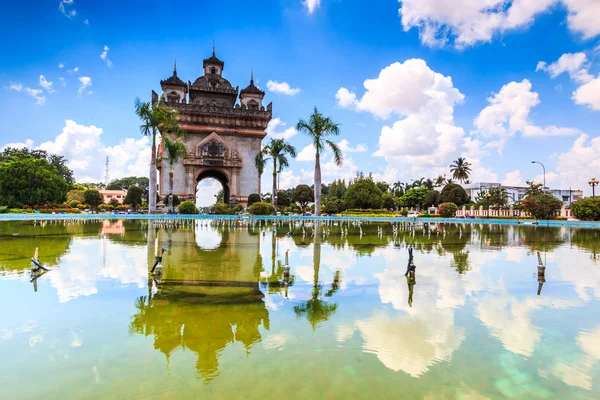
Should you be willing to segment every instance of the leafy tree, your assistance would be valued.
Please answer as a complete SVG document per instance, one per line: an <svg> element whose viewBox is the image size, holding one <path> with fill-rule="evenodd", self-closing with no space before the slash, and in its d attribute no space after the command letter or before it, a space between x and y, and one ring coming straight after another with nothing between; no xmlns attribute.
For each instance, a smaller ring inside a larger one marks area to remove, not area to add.
<svg viewBox="0 0 600 400"><path fill-rule="evenodd" d="M529 196L523 200L520 205L520 209L528 213L537 219L545 220L552 219L560 211L563 206L563 202L550 194L537 194L539 195Z"/></svg>
<svg viewBox="0 0 600 400"><path fill-rule="evenodd" d="M347 207L351 209L380 209L383 205L383 195L380 189L371 178L358 178L353 184L349 186L345 194L344 199Z"/></svg>
<svg viewBox="0 0 600 400"><path fill-rule="evenodd" d="M397 201L396 197L392 194L390 193L386 193L383 197L383 208L388 209L388 210L393 209L396 207Z"/></svg>
<svg viewBox="0 0 600 400"><path fill-rule="evenodd" d="M274 211L273 207L271 204L264 202L256 202L249 207L248 210L252 215L271 215Z"/></svg>
<svg viewBox="0 0 600 400"><path fill-rule="evenodd" d="M258 171L262 171L267 161L271 160L273 163L273 189L272 193L277 193L277 174L283 171L283 169L289 167L289 162L287 156L295 158L296 156L296 148L287 143L282 139L274 139L272 138L268 145L264 146L261 151L256 155L255 162L255 166ZM275 209L275 197L272 197L272 204Z"/></svg>
<svg viewBox="0 0 600 400"><path fill-rule="evenodd" d="M440 192L436 190L429 190L424 201L423 206L424 207L426 208L434 206L438 203L437 199L438 199Z"/></svg>
<svg viewBox="0 0 600 400"><path fill-rule="evenodd" d="M255 203L261 201L261 199L259 195L255 193L248 195L248 206L250 206Z"/></svg>
<svg viewBox="0 0 600 400"><path fill-rule="evenodd" d="M508 203L508 199L509 197L506 188L502 187L495 187L489 189L488 194L489 192L488 202L489 200L489 206L493 208L499 209L506 206Z"/></svg>
<svg viewBox="0 0 600 400"><path fill-rule="evenodd" d="M143 189L138 186L133 185L128 188L127 194L123 202L124 204L128 204L132 206L135 210L141 205L142 201Z"/></svg>
<svg viewBox="0 0 600 400"><path fill-rule="evenodd" d="M181 141L177 139L173 140L167 137L167 135L163 135L163 150L164 158L168 161L169 165L169 196L173 197L174 173L173 166L178 160L186 155L187 151L185 145ZM176 204L172 204L170 207L170 211L174 211L172 207Z"/></svg>
<svg viewBox="0 0 600 400"><path fill-rule="evenodd" d="M110 205L114 208L120 205L119 201L118 200L113 198L113 199L110 200L109 205Z"/></svg>
<svg viewBox="0 0 600 400"><path fill-rule="evenodd" d="M543 186L543 184L537 184L532 181L525 181L528 186L525 191L525 197L534 196L539 195L544 193Z"/></svg>
<svg viewBox="0 0 600 400"><path fill-rule="evenodd" d="M316 216L320 215L321 209L321 177L320 156L327 146L333 151L333 160L337 166L341 166L343 161L342 151L336 143L325 138L329 136L335 136L339 135L339 125L328 117L324 117L315 107L313 113L307 121L301 119L297 124L296 129L308 135L312 140L315 151L314 192L315 206Z"/></svg>
<svg viewBox="0 0 600 400"><path fill-rule="evenodd" d="M376 182L377 187L378 187L383 194L384 194L388 192L390 188L388 183L386 182Z"/></svg>
<svg viewBox="0 0 600 400"><path fill-rule="evenodd" d="M178 195L173 195L172 201L173 203L173 207L176 207L181 204L181 200ZM163 199L163 203L166 204L168 203L168 195L166 195Z"/></svg>
<svg viewBox="0 0 600 400"><path fill-rule="evenodd" d="M150 102L143 102L137 97L134 104L135 106L135 112L142 122L140 126L141 133L145 136L152 136L151 157L149 176L149 213L156 213L157 193L156 158L156 138L157 134L171 132L179 136L181 134L181 130L178 124L176 116L177 112L166 105L162 98L154 104Z"/></svg>
<svg viewBox="0 0 600 400"><path fill-rule="evenodd" d="M212 214L219 215L229 215L234 213L233 209L229 208L230 207L226 204L222 202L217 202L217 203L213 205L210 209Z"/></svg>
<svg viewBox="0 0 600 400"><path fill-rule="evenodd" d="M422 187L425 187L431 190L433 190L435 186L434 182L432 179L428 178L422 182Z"/></svg>
<svg viewBox="0 0 600 400"><path fill-rule="evenodd" d="M404 195L406 190L408 190L406 187L407 185L399 181L398 181L394 183L393 182L392 189L396 197L400 197Z"/></svg>
<svg viewBox="0 0 600 400"><path fill-rule="evenodd" d="M422 208L430 189L424 187L420 187L418 188L411 188L400 198L400 202L403 207L417 207Z"/></svg>
<svg viewBox="0 0 600 400"><path fill-rule="evenodd" d="M15 208L30 205L53 203L60 203L65 202L69 186L62 176L58 174L56 167L52 165L45 159L28 156L0 160L0 204Z"/></svg>
<svg viewBox="0 0 600 400"><path fill-rule="evenodd" d="M190 200L186 200L179 205L178 210L180 214L197 214L200 212L199 211L194 202Z"/></svg>
<svg viewBox="0 0 600 400"><path fill-rule="evenodd" d="M325 206L324 211L329 214L334 214L339 212L339 207L338 209L337 201L332 198L328 198Z"/></svg>
<svg viewBox="0 0 600 400"><path fill-rule="evenodd" d="M77 208L78 204L79 204L81 203L77 200L73 200L69 202L69 206L72 208Z"/></svg>
<svg viewBox="0 0 600 400"><path fill-rule="evenodd" d="M79 203L83 203L84 201L84 193L87 188L84 190L70 190L67 194L67 202L76 201Z"/></svg>
<svg viewBox="0 0 600 400"><path fill-rule="evenodd" d="M92 208L92 210L97 212L97 208L99 205L104 203L104 199L102 195L98 190L94 189L89 189L84 192L84 200L85 204L86 204Z"/></svg>
<svg viewBox="0 0 600 400"><path fill-rule="evenodd" d="M290 203L290 199L288 195L287 191L281 190L277 192L277 206L289 207Z"/></svg>
<svg viewBox="0 0 600 400"><path fill-rule="evenodd" d="M453 218L458 210L458 206L456 204L449 202L444 203L440 204L439 209L439 213L441 217L448 218Z"/></svg>
<svg viewBox="0 0 600 400"><path fill-rule="evenodd" d="M143 198L147 200L149 195L149 179L146 177L135 177L131 176L111 181L106 187L107 190L126 190L133 185L141 187L143 190Z"/></svg>
<svg viewBox="0 0 600 400"><path fill-rule="evenodd" d="M53 154L49 154L46 150L32 150L25 147L19 149L8 147L0 153L0 164L4 161L27 158L32 158L46 161L55 168L57 173L66 181L69 186L72 186L75 182L72 170L69 169L67 165L68 161L65 157Z"/></svg>
<svg viewBox="0 0 600 400"><path fill-rule="evenodd" d="M223 203L224 201L224 194L223 189L220 189L215 196L216 200L215 204L216 203Z"/></svg>
<svg viewBox="0 0 600 400"><path fill-rule="evenodd" d="M312 189L307 185L300 184L295 189L292 197L292 201L299 204L304 209L307 204L314 201L313 193L314 193Z"/></svg>
<svg viewBox="0 0 600 400"><path fill-rule="evenodd" d="M471 165L465 158L460 157L450 165L450 170L453 174L453 178L462 182L467 180L471 172Z"/></svg>
<svg viewBox="0 0 600 400"><path fill-rule="evenodd" d="M344 180L338 179L340 180L335 180L329 185L328 190L328 195L334 196L338 198L339 199L343 198L344 195L347 188Z"/></svg>
<svg viewBox="0 0 600 400"><path fill-rule="evenodd" d="M439 196L438 201L439 204L447 202L451 202L455 204L460 207L464 204L468 202L469 198L464 189L460 185L456 184L447 184L442 190Z"/></svg>
<svg viewBox="0 0 600 400"><path fill-rule="evenodd" d="M600 221L600 197L597 196L585 198L578 200L571 205L571 209L575 217L580 220L591 221Z"/></svg>

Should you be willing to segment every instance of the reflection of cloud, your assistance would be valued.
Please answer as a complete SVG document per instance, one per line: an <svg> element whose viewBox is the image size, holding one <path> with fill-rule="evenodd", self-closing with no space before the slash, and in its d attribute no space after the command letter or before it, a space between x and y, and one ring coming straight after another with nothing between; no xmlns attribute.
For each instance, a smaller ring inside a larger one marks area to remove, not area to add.
<svg viewBox="0 0 600 400"><path fill-rule="evenodd" d="M414 377L418 377L428 371L429 367L440 361L450 361L453 352L457 349L464 338L464 332L462 328L455 328L452 316L445 313L436 315L436 318L412 318L408 317L396 320L384 315L375 315L369 320L356 322L364 342L363 347L365 352L375 354L380 361L388 368L397 371L401 370Z"/></svg>
<svg viewBox="0 0 600 400"><path fill-rule="evenodd" d="M297 342L297 338L293 334L285 332L269 335L265 338L263 338L262 344L264 349L271 350L276 350L280 351L284 350L286 344L292 344Z"/></svg>
<svg viewBox="0 0 600 400"><path fill-rule="evenodd" d="M206 228L200 225L196 225L195 232L195 238L197 246L204 250L213 250L218 248L221 244L222 239L221 234L217 230L212 228L213 227Z"/></svg>
<svg viewBox="0 0 600 400"><path fill-rule="evenodd" d="M147 275L148 271L146 247L123 246L106 240L90 240L74 238L69 252L62 257L58 268L54 268L48 276L52 285L58 292L59 302L66 302L81 296L88 296L98 293L97 282L104 278L114 279L123 284L135 284L140 288L147 284Z"/></svg>
<svg viewBox="0 0 600 400"><path fill-rule="evenodd" d="M580 348L586 353L597 360L600 360L600 324L593 331L589 332L581 332L577 338L577 342Z"/></svg>
<svg viewBox="0 0 600 400"><path fill-rule="evenodd" d="M39 334L32 336L29 339L29 348L34 347L38 344L43 343L44 338L43 335Z"/></svg>
<svg viewBox="0 0 600 400"><path fill-rule="evenodd" d="M293 272L296 276L301 278L303 281L313 283L314 279L314 266L301 265L294 268Z"/></svg>

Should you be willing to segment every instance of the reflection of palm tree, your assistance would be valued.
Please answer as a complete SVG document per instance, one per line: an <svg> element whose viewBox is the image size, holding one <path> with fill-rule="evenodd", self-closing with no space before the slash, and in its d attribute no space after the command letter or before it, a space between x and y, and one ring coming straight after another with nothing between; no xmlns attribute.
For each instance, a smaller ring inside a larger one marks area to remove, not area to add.
<svg viewBox="0 0 600 400"><path fill-rule="evenodd" d="M340 287L341 279L341 272L340 270L336 270L335 272L333 281L330 288L325 295L325 297L332 297L334 293L338 291Z"/></svg>
<svg viewBox="0 0 600 400"><path fill-rule="evenodd" d="M408 301L408 305L412 308L413 301L414 287L416 283L416 277L415 272L411 271L406 275L406 279L407 281L409 294Z"/></svg>
<svg viewBox="0 0 600 400"><path fill-rule="evenodd" d="M337 303L332 304L324 301L320 298L322 287L319 283L320 257L321 255L321 241L320 222L316 221L315 224L315 241L313 249L314 275L313 289L312 292L311 299L305 302L300 305L294 306L294 310L298 318L304 314L314 330L320 322L328 320L333 313L337 310Z"/></svg>

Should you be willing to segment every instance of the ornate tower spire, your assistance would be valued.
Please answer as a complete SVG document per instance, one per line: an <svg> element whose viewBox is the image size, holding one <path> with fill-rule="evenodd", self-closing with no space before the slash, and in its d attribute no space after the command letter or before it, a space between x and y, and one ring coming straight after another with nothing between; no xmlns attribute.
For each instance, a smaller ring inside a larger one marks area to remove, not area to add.
<svg viewBox="0 0 600 400"><path fill-rule="evenodd" d="M215 41L213 40L212 55L214 58L215 56Z"/></svg>
<svg viewBox="0 0 600 400"><path fill-rule="evenodd" d="M250 84L252 85L254 84L253 73L253 69L251 69L251 75Z"/></svg>
<svg viewBox="0 0 600 400"><path fill-rule="evenodd" d="M174 60L174 76L177 76L176 59L176 57Z"/></svg>

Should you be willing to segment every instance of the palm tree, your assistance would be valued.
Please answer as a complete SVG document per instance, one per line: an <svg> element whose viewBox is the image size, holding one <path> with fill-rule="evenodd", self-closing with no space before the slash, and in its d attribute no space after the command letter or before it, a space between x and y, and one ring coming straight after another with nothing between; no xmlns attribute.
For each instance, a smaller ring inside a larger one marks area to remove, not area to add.
<svg viewBox="0 0 600 400"><path fill-rule="evenodd" d="M138 98L135 99L135 112L142 122L140 126L141 133L146 136L152 136L151 159L149 177L149 213L156 213L156 196L157 187L156 164L156 136L162 132L170 131L173 132L179 132L179 128L176 116L177 112L167 107L162 98L157 103L153 104L150 102L143 102Z"/></svg>
<svg viewBox="0 0 600 400"><path fill-rule="evenodd" d="M325 149L326 144L332 150L335 164L340 167L343 162L343 156L341 150L337 144L330 140L326 139L327 136L335 136L339 135L339 125L333 121L328 117L324 117L315 107L313 113L307 121L301 119L297 124L296 129L305 133L312 138L315 149L314 191L315 205L315 215L318 216L321 214L321 178L320 155Z"/></svg>
<svg viewBox="0 0 600 400"><path fill-rule="evenodd" d="M255 164L257 170L261 175L267 161L272 160L273 162L273 194L271 197L273 207L276 209L277 178L277 174L290 165L286 156L296 157L296 151L294 147L286 142L282 139L274 139L272 138L268 144L256 155Z"/></svg>
<svg viewBox="0 0 600 400"><path fill-rule="evenodd" d="M169 139L165 134L163 137L163 151L166 156L165 158L169 163L169 207L170 211L173 211L172 207L173 189L173 166L179 159L187 154L187 151L185 145L177 139L173 140Z"/></svg>
<svg viewBox="0 0 600 400"><path fill-rule="evenodd" d="M462 182L468 180L469 176L471 172L471 165L465 158L460 157L450 165L450 170L453 174L453 178Z"/></svg>

